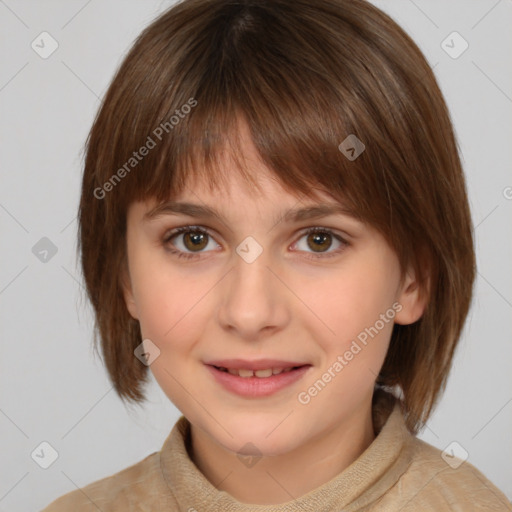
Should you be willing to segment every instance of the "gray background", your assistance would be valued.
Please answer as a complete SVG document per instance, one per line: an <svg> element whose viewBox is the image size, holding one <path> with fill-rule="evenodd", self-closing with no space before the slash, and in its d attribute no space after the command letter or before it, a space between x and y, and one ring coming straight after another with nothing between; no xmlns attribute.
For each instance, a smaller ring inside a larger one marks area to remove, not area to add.
<svg viewBox="0 0 512 512"><path fill-rule="evenodd" d="M92 355L92 313L84 298L80 273L76 263L76 218L82 162L81 150L101 98L124 54L140 31L172 2L149 0L70 1L0 0L1 65L0 70L0 234L0 328L2 356L0 360L0 510L14 512L40 509L56 497L134 464L160 447L180 414L152 379L147 403L141 408L126 408L114 393L101 362ZM468 459L512 499L512 423L511 326L512 295L510 218L512 206L511 144L512 84L510 53L512 46L512 0L461 1L389 0L374 2L396 20L420 46L435 71L450 108L465 165L475 229L479 270L474 301L443 399L420 437L443 450L455 440L469 453ZM440 43L455 30L469 43L469 48L455 60L444 51ZM30 455L45 440L58 452L58 459L47 469L42 469ZM43 30L49 32L60 46L45 60L30 46ZM58 250L55 255L33 252L32 248L46 236Z"/></svg>

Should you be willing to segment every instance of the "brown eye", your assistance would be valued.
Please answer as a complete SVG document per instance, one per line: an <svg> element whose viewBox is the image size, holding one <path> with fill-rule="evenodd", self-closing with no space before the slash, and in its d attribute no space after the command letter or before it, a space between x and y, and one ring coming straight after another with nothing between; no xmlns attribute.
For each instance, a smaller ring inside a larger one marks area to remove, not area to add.
<svg viewBox="0 0 512 512"><path fill-rule="evenodd" d="M204 249L207 245L208 241L208 235L204 233L197 231L189 231L183 234L183 243L186 248L191 251L200 250Z"/></svg>
<svg viewBox="0 0 512 512"><path fill-rule="evenodd" d="M208 252L208 246L211 245L210 249L219 247L218 246L208 232L201 228L191 226L193 227L184 227L176 229L164 237L163 243L167 250L174 254L176 254L180 257L190 257L199 256L204 252Z"/></svg>
<svg viewBox="0 0 512 512"><path fill-rule="evenodd" d="M325 258L339 255L349 244L339 235L327 228L314 227L307 230L294 245L294 249L304 252L308 258Z"/></svg>
<svg viewBox="0 0 512 512"><path fill-rule="evenodd" d="M325 232L313 232L308 234L307 239L308 247L312 249L313 251L318 252L323 252L329 249L332 244L332 235Z"/></svg>
<svg viewBox="0 0 512 512"><path fill-rule="evenodd" d="M201 258L202 253L208 253L213 249L219 249L220 247L209 233L209 232L200 227L188 226L175 229L163 238L163 244L167 251L180 258ZM313 258L324 258L338 255L350 244L339 235L327 228L315 227L306 231L294 245L300 252L306 253L306 257ZM209 251L208 246L212 244ZM334 243L334 250L328 250L333 248Z"/></svg>

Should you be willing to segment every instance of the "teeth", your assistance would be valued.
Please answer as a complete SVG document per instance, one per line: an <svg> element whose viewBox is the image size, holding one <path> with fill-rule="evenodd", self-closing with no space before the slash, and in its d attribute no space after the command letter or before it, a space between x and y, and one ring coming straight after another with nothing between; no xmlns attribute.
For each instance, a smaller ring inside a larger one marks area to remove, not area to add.
<svg viewBox="0 0 512 512"><path fill-rule="evenodd" d="M255 374L254 373L252 370L240 369L238 371L239 376L242 377L246 378L247 377L251 377Z"/></svg>
<svg viewBox="0 0 512 512"><path fill-rule="evenodd" d="M255 376L260 378L269 377L273 375L273 373L272 369L266 369L264 370L258 370L254 372Z"/></svg>
<svg viewBox="0 0 512 512"><path fill-rule="evenodd" d="M286 368L272 368L261 370L257 370L255 371L247 369L232 369L220 368L222 371L227 372L232 375L241 376L239 377L247 378L255 376L259 378L266 378L283 373L291 371L294 367L290 367Z"/></svg>

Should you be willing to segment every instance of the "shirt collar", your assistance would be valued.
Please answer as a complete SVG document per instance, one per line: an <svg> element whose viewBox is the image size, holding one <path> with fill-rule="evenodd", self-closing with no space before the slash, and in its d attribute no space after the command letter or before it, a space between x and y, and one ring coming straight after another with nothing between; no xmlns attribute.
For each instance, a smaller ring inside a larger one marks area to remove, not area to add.
<svg viewBox="0 0 512 512"><path fill-rule="evenodd" d="M190 442L190 423L184 416L180 417L166 440L160 453L161 468L165 482L178 503L180 512L198 511L255 512L316 512L338 510L359 510L381 497L394 485L407 468L411 461L410 451L404 450L413 437L407 429L401 409L398 401L389 399L390 395L386 393L387 397L376 402L373 409L373 419L376 437L370 445L353 463L331 480L295 500L277 505L250 505L239 502L226 492L219 490L206 479L188 455L187 446Z"/></svg>

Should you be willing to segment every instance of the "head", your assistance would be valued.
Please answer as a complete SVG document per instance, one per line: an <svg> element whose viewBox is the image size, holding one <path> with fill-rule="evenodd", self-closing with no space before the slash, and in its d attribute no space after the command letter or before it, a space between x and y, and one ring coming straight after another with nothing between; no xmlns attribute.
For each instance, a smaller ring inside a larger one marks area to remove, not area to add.
<svg viewBox="0 0 512 512"><path fill-rule="evenodd" d="M399 389L408 428L415 433L428 418L446 382L453 354L469 308L475 269L471 222L464 180L449 114L431 69L415 43L386 15L364 0L276 1L188 0L173 6L143 31L123 61L107 93L88 138L79 217L81 260L88 294L96 314L96 334L111 379L121 399L143 402L145 383L151 370L166 394L190 420L230 447L230 432L252 435L268 453L276 453L345 419L371 400L376 387ZM268 357L309 363L307 378L301 385L266 398L248 399L218 393L205 362L239 357L250 360ZM133 355L143 339L150 339L161 353L149 368ZM215 210L218 216L191 216L190 209L171 216L170 204L190 203ZM340 211L319 217L285 215L289 211L321 205L337 206ZM269 441L263 436L293 408L295 422ZM175 228L199 225L206 233L178 234ZM244 260L239 249L248 238L253 258ZM338 370L334 363L349 350L354 355ZM325 383L320 392L307 390L319 380ZM175 250L190 253L193 257L178 257ZM323 228L316 233L305 233L311 226ZM222 427L213 418L223 418Z"/></svg>

